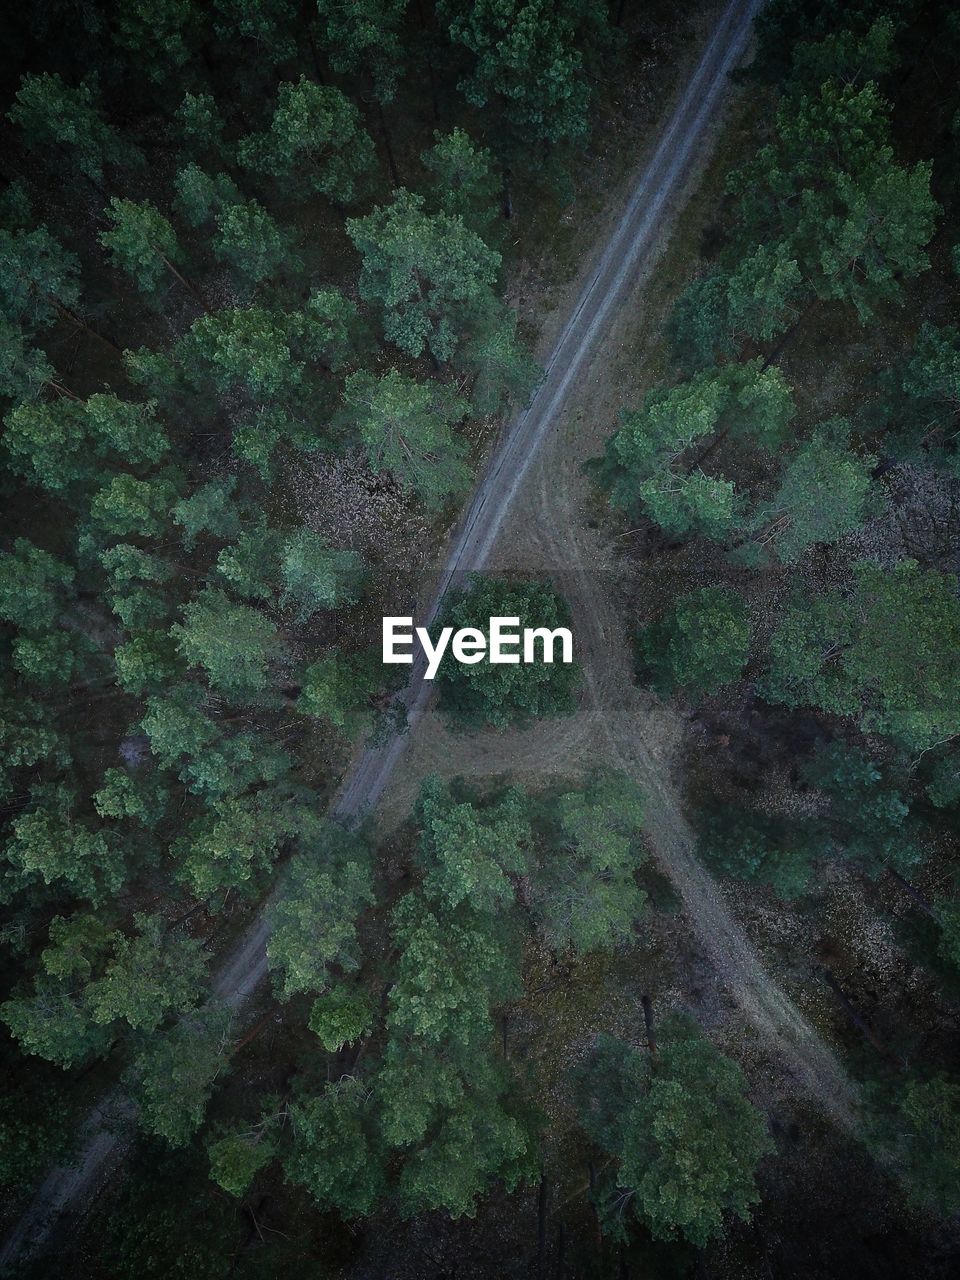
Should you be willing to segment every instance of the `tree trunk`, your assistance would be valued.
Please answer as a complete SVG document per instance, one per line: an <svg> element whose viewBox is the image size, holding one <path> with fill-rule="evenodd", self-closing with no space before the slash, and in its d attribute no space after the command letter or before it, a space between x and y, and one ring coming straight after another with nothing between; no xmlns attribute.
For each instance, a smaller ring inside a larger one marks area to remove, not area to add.
<svg viewBox="0 0 960 1280"><path fill-rule="evenodd" d="M561 1221L558 1226L557 1235L557 1246L555 1276L555 1280L563 1280L565 1259L565 1255L566 1235L564 1223Z"/></svg>
<svg viewBox="0 0 960 1280"><path fill-rule="evenodd" d="M393 150L391 136L387 124L382 104L378 97L376 101L379 120L383 136L388 165L394 187L399 187L400 183Z"/></svg>
<svg viewBox="0 0 960 1280"><path fill-rule="evenodd" d="M848 1018L860 1031L871 1045L881 1056L901 1070L905 1070L906 1063L884 1045L865 1018L858 1011L846 995L831 970L823 969L824 980L834 993Z"/></svg>
<svg viewBox="0 0 960 1280"><path fill-rule="evenodd" d="M939 924L940 923L931 903L919 890L892 868L887 867L888 873L897 885L908 894L926 915L932 920Z"/></svg>
<svg viewBox="0 0 960 1280"><path fill-rule="evenodd" d="M546 1177L542 1173L538 1194L538 1233L537 1256L537 1273L541 1278L545 1276L546 1258L547 1225L548 1189Z"/></svg>
<svg viewBox="0 0 960 1280"><path fill-rule="evenodd" d="M174 277L195 299L207 315L212 315L211 309L196 286L186 279L166 256L161 254L161 259L166 267Z"/></svg>
<svg viewBox="0 0 960 1280"><path fill-rule="evenodd" d="M788 328L772 351L766 358L760 369L764 371L781 357L786 348L821 301L815 293L792 325Z"/></svg>
<svg viewBox="0 0 960 1280"><path fill-rule="evenodd" d="M513 216L513 212L512 195L510 182L511 174L510 170L505 168L503 182L503 212L504 216L507 220L511 220Z"/></svg>
<svg viewBox="0 0 960 1280"><path fill-rule="evenodd" d="M645 993L641 997L648 1048L652 1058L655 1058L657 1054L657 1044L655 1034L652 1005L649 995Z"/></svg>
<svg viewBox="0 0 960 1280"><path fill-rule="evenodd" d="M614 25L618 29L622 27L625 5L625 0L618 0L616 16Z"/></svg>
<svg viewBox="0 0 960 1280"><path fill-rule="evenodd" d="M595 1244L598 1250L602 1250L603 1244L603 1238L602 1227L599 1210L595 1200L596 1186L597 1181L595 1165L592 1160L588 1164L588 1171L591 1214L593 1220Z"/></svg>
<svg viewBox="0 0 960 1280"><path fill-rule="evenodd" d="M122 357L123 351L116 342L102 333L84 320L70 309L51 296L47 295L49 300L61 316L109 347L118 355Z"/></svg>

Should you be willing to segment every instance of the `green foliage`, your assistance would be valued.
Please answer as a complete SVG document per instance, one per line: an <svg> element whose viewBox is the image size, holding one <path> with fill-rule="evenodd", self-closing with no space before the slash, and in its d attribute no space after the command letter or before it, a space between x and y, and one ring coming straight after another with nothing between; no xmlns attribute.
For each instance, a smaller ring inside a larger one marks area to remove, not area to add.
<svg viewBox="0 0 960 1280"><path fill-rule="evenodd" d="M292 0L214 0L214 30L224 39L232 41L239 39L253 41L257 56L273 66L291 59L296 55L296 42L291 34L298 12Z"/></svg>
<svg viewBox="0 0 960 1280"><path fill-rule="evenodd" d="M546 839L541 861L533 880L533 903L545 935L554 950L572 947L576 952L612 951L629 940L648 903L646 893L637 885L636 874L647 858L642 842L645 804L636 787L621 775L600 775L585 789L562 794L548 810Z"/></svg>
<svg viewBox="0 0 960 1280"><path fill-rule="evenodd" d="M74 569L25 539L19 537L14 543L13 551L0 552L0 618L24 630L42 630L54 626L69 600L74 577Z"/></svg>
<svg viewBox="0 0 960 1280"><path fill-rule="evenodd" d="M65 160L98 186L104 180L104 165L127 164L141 159L138 151L102 118L98 92L93 82L84 80L76 89L66 84L58 74L26 74L20 82L9 117L23 132L27 146L45 153L61 172Z"/></svg>
<svg viewBox="0 0 960 1280"><path fill-rule="evenodd" d="M170 933L161 918L136 915L135 922L139 931L132 939L118 933L114 939L113 956L102 976L88 985L83 996L95 1023L107 1023L121 1018L136 1030L154 1031L168 1014L191 1006L199 994L206 967L199 943L183 935Z"/></svg>
<svg viewBox="0 0 960 1280"><path fill-rule="evenodd" d="M343 205L353 203L363 194L366 176L374 163L374 150L369 136L363 128L358 110L338 88L316 84L302 76L298 82L281 84L275 111L268 132L242 139L239 145L239 157L242 164L265 178L278 179L296 196L314 192Z"/></svg>
<svg viewBox="0 0 960 1280"><path fill-rule="evenodd" d="M923 569L913 560L902 560L889 569L865 560L854 565L852 589L845 595L835 590L786 608L771 641L765 697L791 706L813 704L833 713L856 715L866 730L883 732L910 749L924 750L960 732L960 707L957 657L960 640L960 605L955 577Z"/></svg>
<svg viewBox="0 0 960 1280"><path fill-rule="evenodd" d="M284 541L280 559L280 575L283 588L280 598L280 604L295 606L297 620L302 623L308 621L319 609L329 610L352 602L357 598L360 569L359 557L352 551L331 549L320 536L308 529L302 527Z"/></svg>
<svg viewBox="0 0 960 1280"><path fill-rule="evenodd" d="M701 1249L722 1230L726 1213L748 1222L751 1207L759 1198L753 1175L759 1161L773 1150L761 1113L745 1098L746 1081L738 1065L717 1051L690 1021L672 1016L661 1025L657 1058L645 1057L620 1045L601 1042L598 1054L581 1069L579 1083L584 1123L592 1137L617 1158L616 1190L608 1202L611 1229L623 1235L622 1214L628 1208L657 1239L681 1237Z"/></svg>
<svg viewBox="0 0 960 1280"><path fill-rule="evenodd" d="M113 832L101 826L93 830L76 816L77 798L66 786L38 783L30 791L30 804L11 824L12 836L5 850L5 856L17 878L25 884L42 880L45 885L55 884L96 904L117 893L125 878L124 857Z"/></svg>
<svg viewBox="0 0 960 1280"><path fill-rule="evenodd" d="M736 518L736 498L733 483L721 477L712 477L699 470L698 456L711 440L728 433L735 438L747 438L771 451L781 442L794 413L792 395L779 371L756 360L703 371L675 388L658 387L648 393L641 411L623 414L622 425L608 443L606 464L611 483L610 500L614 507L627 511L640 510L671 533L682 535L696 532L715 539L727 536Z"/></svg>
<svg viewBox="0 0 960 1280"><path fill-rule="evenodd" d="M665 696L679 689L693 696L709 694L740 677L749 658L753 628L749 610L740 593L727 588L709 587L678 597L668 615L644 628L638 633L636 651L639 678Z"/></svg>
<svg viewBox="0 0 960 1280"><path fill-rule="evenodd" d="M380 676L366 658L345 655L335 648L310 664L303 672L297 708L302 714L326 721L352 737L369 721L369 702Z"/></svg>
<svg viewBox="0 0 960 1280"><path fill-rule="evenodd" d="M516 991L518 977L510 941L501 918L489 912L479 912L463 904L454 911L429 905L422 896L410 894L401 898L393 913L393 935L400 954L389 998L388 1029L393 1036L436 1048L448 1042L462 1052L467 1046L486 1043L492 1032L490 1004L501 1002Z"/></svg>
<svg viewBox="0 0 960 1280"><path fill-rule="evenodd" d="M753 252L740 259L731 271L718 270L693 282L681 295L670 318L668 331L673 352L679 364L689 373L697 372L735 354L748 342L768 342L798 318L802 291L802 280L797 262L782 245L759 245Z"/></svg>
<svg viewBox="0 0 960 1280"><path fill-rule="evenodd" d="M290 271L297 266L297 260L292 253L289 233L282 229L256 199L226 205L217 218L213 246L215 256L230 268L239 287L251 292L282 270Z"/></svg>
<svg viewBox="0 0 960 1280"><path fill-rule="evenodd" d="M325 994L315 1000L311 1010L308 1025L328 1052L335 1053L343 1049L346 1045L363 1039L373 1028L375 1012L372 1001L367 994L344 983L340 983Z"/></svg>
<svg viewBox="0 0 960 1280"><path fill-rule="evenodd" d="M877 508L872 487L871 474L878 461L875 456L858 454L849 448L850 425L843 419L835 419L825 424L786 461L776 493L754 516L754 523L760 526L759 544L762 549L771 548L778 559L786 563L793 563L812 545L834 543L847 534L855 532Z"/></svg>
<svg viewBox="0 0 960 1280"><path fill-rule="evenodd" d="M111 38L151 80L160 83L182 68L190 60L192 39L196 36L200 12L190 0L137 0L137 3L120 6L111 25Z"/></svg>
<svg viewBox="0 0 960 1280"><path fill-rule="evenodd" d="M45 328L55 321L62 308L74 309L79 305L80 291L79 279L80 263L76 256L67 250L53 237L43 224L33 229L12 231L0 227L0 316L11 324L24 326L28 330Z"/></svg>
<svg viewBox="0 0 960 1280"><path fill-rule="evenodd" d="M868 1096L867 1128L869 1143L883 1156L894 1160L913 1205L919 1210L937 1213L945 1217L954 1214L960 1204L960 1084L941 1072L926 1079L914 1074L884 1090L874 1088Z"/></svg>
<svg viewBox="0 0 960 1280"><path fill-rule="evenodd" d="M443 392L436 384L418 382L394 370L377 377L364 371L351 374L345 381L344 404L352 429L359 434L373 472L389 470L403 486L415 492L428 510L436 510L453 497L461 495L470 480L470 471L465 461L466 447L450 430L468 413L467 402Z"/></svg>
<svg viewBox="0 0 960 1280"><path fill-rule="evenodd" d="M756 884L768 884L781 899L790 901L800 896L807 890L812 872L811 861L814 851L813 840L818 833L816 825L810 824L801 834L784 820L769 814L724 803L708 811L698 845L698 855L717 873Z"/></svg>
<svg viewBox="0 0 960 1280"><path fill-rule="evenodd" d="M334 1209L348 1219L371 1214L386 1186L383 1156L370 1095L360 1081L345 1077L336 1084L328 1085L322 1093L289 1106L289 1115L292 1132L292 1148L282 1160L287 1179L296 1185L304 1187L319 1206Z"/></svg>
<svg viewBox="0 0 960 1280"><path fill-rule="evenodd" d="M94 915L81 914L69 918L57 917L50 926L50 945L40 954L41 970L30 993L12 998L2 1008L3 1018L26 1052L35 1053L65 1067L108 1048L118 1021L125 1021L132 1029L153 1032L169 1014L192 1006L198 994L205 967L197 943L181 935L168 934L158 917L134 916L138 933L132 937L107 929Z"/></svg>
<svg viewBox="0 0 960 1280"><path fill-rule="evenodd" d="M178 1020L170 1027L144 1041L127 1074L127 1081L140 1108L140 1123L146 1131L163 1138L170 1147L184 1147L203 1122L206 1105L217 1078L227 1064L233 1045L231 1034L231 1014L226 1007L208 1003Z"/></svg>
<svg viewBox="0 0 960 1280"><path fill-rule="evenodd" d="M435 130L435 145L422 153L422 161L431 175L429 190L433 203L446 214L460 218L465 226L484 238L497 215L497 206L502 183L495 173L492 154L487 148L477 145L466 131L456 126L448 135Z"/></svg>
<svg viewBox="0 0 960 1280"><path fill-rule="evenodd" d="M521 874L525 868L525 846L529 843L530 833L522 793L512 789L497 804L481 809L468 802L458 803L438 777L432 776L424 782L418 803L422 831L418 858L426 873L423 884L425 893L451 911L464 902L479 911L495 911L513 899L514 889L508 877Z"/></svg>
<svg viewBox="0 0 960 1280"><path fill-rule="evenodd" d="M280 642L275 625L257 610L230 600L224 593L213 588L207 588L183 608L183 623L175 624L171 631L176 640L178 651L189 665L202 667L214 688L239 701L249 700L265 693L269 687L269 665L280 654Z"/></svg>
<svg viewBox="0 0 960 1280"><path fill-rule="evenodd" d="M377 98L385 103L393 100L405 60L401 29L408 0L316 0L320 31L324 48L335 71L344 74L364 74L372 80Z"/></svg>
<svg viewBox="0 0 960 1280"><path fill-rule="evenodd" d="M821 748L804 769L805 779L826 794L832 802L831 814L834 842L841 856L873 878L890 866L906 875L921 858L922 852L916 841L916 825L909 817L910 805L888 773L858 749L836 742Z"/></svg>
<svg viewBox="0 0 960 1280"><path fill-rule="evenodd" d="M138 403L122 400L112 393L98 393L90 396L86 401L58 400L22 404L7 415L4 440L14 469L32 482L54 493L62 493L79 483L88 485L102 476L104 463L142 467L159 462L169 450L169 440L157 419L154 402Z"/></svg>
<svg viewBox="0 0 960 1280"><path fill-rule="evenodd" d="M584 72L609 41L606 8L595 0L471 0L466 5L455 0L439 0L438 13L454 41L468 48L476 60L460 86L470 104L479 108L494 103L518 138L544 143L581 139L586 133L590 91Z"/></svg>
<svg viewBox="0 0 960 1280"><path fill-rule="evenodd" d="M774 140L762 148L754 159L731 177L728 189L739 198L736 242L741 246L778 245L777 254L796 260L806 286L820 298L852 303L862 321L870 317L881 302L899 297L902 280L918 274L929 266L924 247L932 236L939 207L929 192L931 165L922 161L908 169L896 163L889 141L888 108L872 82L859 89L829 81L816 93L787 95L777 110Z"/></svg>
<svg viewBox="0 0 960 1280"><path fill-rule="evenodd" d="M167 528L171 510L177 498L177 486L174 479L164 475L141 479L129 474L122 473L116 475L93 495L89 506L90 522L94 537L102 540L135 536L145 538L159 538Z"/></svg>
<svg viewBox="0 0 960 1280"><path fill-rule="evenodd" d="M369 854L361 842L330 823L324 826L309 848L296 855L290 863L282 891L269 908L271 935L267 949L271 965L282 972L282 989L286 998L300 991L324 991L330 984L330 966L351 971L359 966L357 922L364 908L374 900Z"/></svg>
<svg viewBox="0 0 960 1280"><path fill-rule="evenodd" d="M246 1194L258 1173L271 1162L277 1151L275 1136L269 1127L262 1126L252 1133L229 1133L207 1145L210 1162L210 1175L213 1181L230 1194L239 1198Z"/></svg>
<svg viewBox="0 0 960 1280"><path fill-rule="evenodd" d="M564 663L558 648L552 663L492 664L487 658L473 665L460 664L447 653L437 674L441 706L453 722L472 727L492 726L499 729L538 718L570 714L574 708L574 690L581 674L576 662ZM491 617L519 618L519 628L542 628L548 631L571 625L568 608L562 597L545 583L517 583L482 575L474 575L466 589L447 599L433 630L434 640L440 628L450 626L455 631L468 627L486 631Z"/></svg>
<svg viewBox="0 0 960 1280"><path fill-rule="evenodd" d="M924 322L909 354L886 372L882 380L881 419L887 430L883 444L900 457L929 459L941 465L946 462L956 465L958 425L960 410L960 330L955 326L939 326Z"/></svg>
<svg viewBox="0 0 960 1280"><path fill-rule="evenodd" d="M382 308L385 337L410 356L420 356L426 348L442 364L452 360L464 338L478 328L478 321L495 306L493 286L502 259L458 218L444 213L426 214L423 197L401 188L390 205L381 205L366 217L347 220L347 230L362 258L359 292L362 298Z"/></svg>
<svg viewBox="0 0 960 1280"><path fill-rule="evenodd" d="M149 201L138 202L112 197L105 213L110 228L99 234L99 241L108 252L113 265L128 274L145 294L156 292L165 271L179 258L180 252L175 232L168 219Z"/></svg>

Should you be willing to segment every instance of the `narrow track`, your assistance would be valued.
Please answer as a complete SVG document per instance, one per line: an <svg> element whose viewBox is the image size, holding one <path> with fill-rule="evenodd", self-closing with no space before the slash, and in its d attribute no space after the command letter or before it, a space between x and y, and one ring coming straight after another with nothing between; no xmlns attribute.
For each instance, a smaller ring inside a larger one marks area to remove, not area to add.
<svg viewBox="0 0 960 1280"><path fill-rule="evenodd" d="M731 0L716 26L627 205L560 333L540 384L527 407L507 428L455 533L432 600L421 621L426 624L434 619L444 595L465 573L483 568L530 468L563 411L568 395L666 226L684 180L709 143L709 125L716 112L729 75L744 53L759 0ZM674 878L696 929L748 1017L765 1035L772 1036L799 1066L805 1083L841 1124L849 1121L850 1101L841 1072L826 1045L766 973L711 879L693 858L689 834L662 767L636 742L637 722L625 720L621 707L608 707L597 693L597 705L608 717L605 730L612 755L639 777L650 793L656 843L666 870ZM76 1165L51 1171L0 1250L0 1269L38 1253L95 1194L124 1150L123 1122L133 1118L134 1105L118 1091L92 1111L84 1124ZM335 799L330 813L341 821L352 821L375 808L411 734L428 706L433 686L423 681L423 663L413 666L408 687L400 696L406 708L408 732L362 754ZM237 1011L266 976L268 927L261 913L222 965L213 982L215 994ZM595 629L609 612L610 602L597 601L597 615L585 623ZM546 531L567 558L571 550L549 525L549 502Z"/></svg>

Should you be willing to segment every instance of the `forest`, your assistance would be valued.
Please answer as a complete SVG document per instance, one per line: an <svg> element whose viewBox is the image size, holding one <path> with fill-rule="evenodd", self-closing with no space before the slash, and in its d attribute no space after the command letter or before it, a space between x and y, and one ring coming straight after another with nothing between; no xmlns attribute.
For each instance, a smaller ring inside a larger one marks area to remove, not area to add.
<svg viewBox="0 0 960 1280"><path fill-rule="evenodd" d="M960 1259L960 16L946 0L707 0L692 6L587 0L40 0L6 12L0 64L0 994L0 1275L81 1280L418 1280L947 1279ZM485 631L493 616L573 633L574 662L462 665L447 653L430 683L381 660L386 615ZM535 440L519 470L511 441Z"/></svg>

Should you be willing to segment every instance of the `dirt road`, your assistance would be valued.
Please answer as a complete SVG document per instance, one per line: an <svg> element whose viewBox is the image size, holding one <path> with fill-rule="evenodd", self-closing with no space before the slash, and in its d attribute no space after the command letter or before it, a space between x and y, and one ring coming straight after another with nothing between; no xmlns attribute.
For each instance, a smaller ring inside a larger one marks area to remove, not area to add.
<svg viewBox="0 0 960 1280"><path fill-rule="evenodd" d="M486 567L520 489L536 479L538 514L544 550L555 564L587 564L576 535L552 500L544 449L578 380L645 261L662 235L685 177L703 155L727 77L744 52L758 0L732 0L712 33L702 56L631 195L620 222L600 252L579 297L559 333L543 379L526 410L506 430L455 533L435 597L420 621L431 621L446 590L466 572ZM609 648L623 642L610 601L597 590L579 595L578 641L607 656L595 668L608 674L591 682L592 708L584 718L606 741L607 754L641 780L649 796L652 838L663 865L682 896L694 928L750 1020L787 1057L814 1096L842 1123L849 1124L852 1107L848 1086L830 1050L764 970L709 876L694 859L690 835L663 765L643 746L642 717L653 714L649 700L636 690L626 702L622 690L631 683L611 675ZM132 1104L115 1094L87 1118L76 1165L51 1172L0 1251L0 1268L39 1251L55 1229L64 1225L96 1192L122 1150L123 1140L107 1123L108 1116L131 1117ZM333 815L347 821L375 808L430 699L432 686L422 681L422 667L415 667L404 698L410 732L362 755L334 801ZM215 977L214 991L236 1009L242 1005L266 975L267 926L261 915L241 940ZM540 476L527 474L537 464Z"/></svg>

